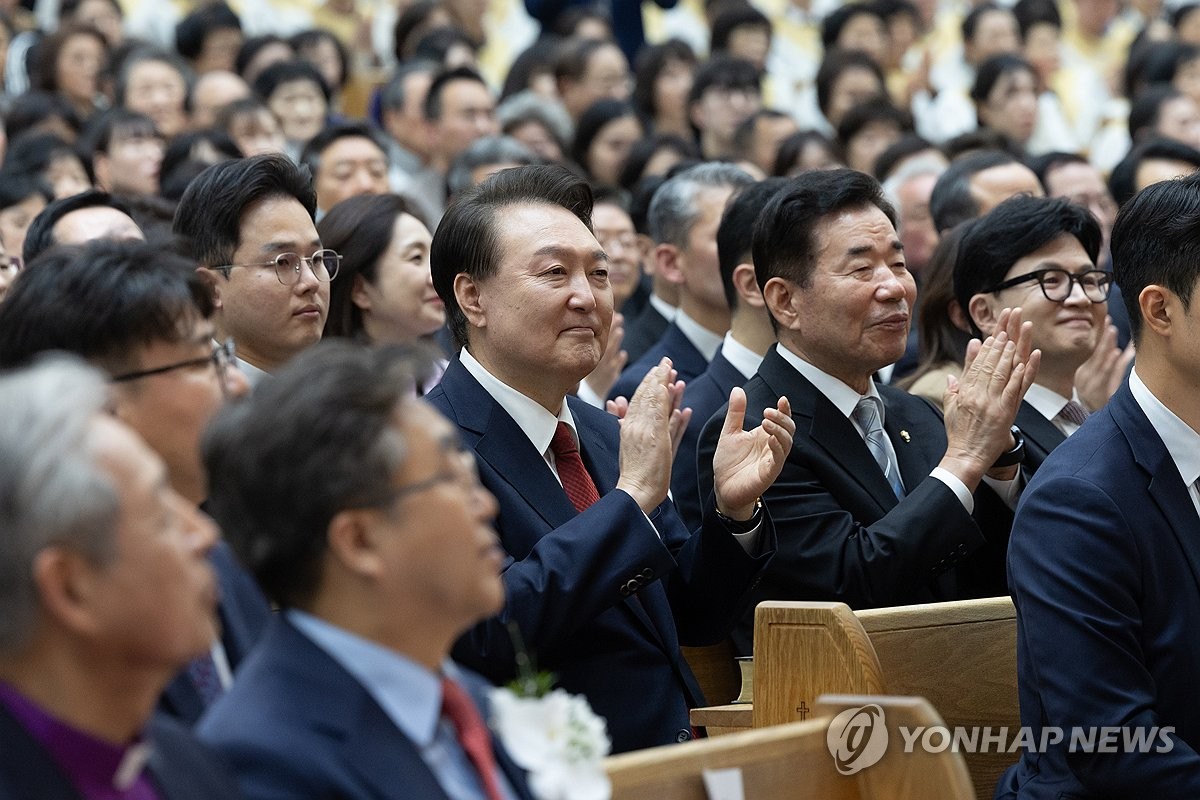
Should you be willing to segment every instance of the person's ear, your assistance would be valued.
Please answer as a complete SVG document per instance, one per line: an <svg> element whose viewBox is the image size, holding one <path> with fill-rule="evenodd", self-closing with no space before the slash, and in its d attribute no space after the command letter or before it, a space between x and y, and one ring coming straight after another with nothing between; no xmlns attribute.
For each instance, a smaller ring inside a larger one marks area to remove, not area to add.
<svg viewBox="0 0 1200 800"><path fill-rule="evenodd" d="M977 293L971 297L968 305L969 323L973 322L975 326L986 336L995 330L998 320L998 312L993 307L992 294Z"/></svg>
<svg viewBox="0 0 1200 800"><path fill-rule="evenodd" d="M469 325L479 328L486 328L486 306L478 282L465 272L460 272L455 277L453 287L456 300Z"/></svg>
<svg viewBox="0 0 1200 800"><path fill-rule="evenodd" d="M1178 298L1172 291L1162 286L1152 284L1147 286L1139 293L1138 302L1144 328L1148 329L1160 337L1169 337L1171 330L1175 309L1178 305Z"/></svg>
<svg viewBox="0 0 1200 800"><path fill-rule="evenodd" d="M211 295L214 309L223 309L223 292L224 284L228 281L228 277L218 270L212 269L202 264L196 268L202 282L209 288Z"/></svg>
<svg viewBox="0 0 1200 800"><path fill-rule="evenodd" d="M111 161L108 155L100 152L93 153L92 165L95 182L96 187L105 191L112 192L111 175Z"/></svg>
<svg viewBox="0 0 1200 800"><path fill-rule="evenodd" d="M362 274L356 274L352 285L351 294L351 300L353 304L361 310L368 311L372 309L371 291L371 287Z"/></svg>
<svg viewBox="0 0 1200 800"><path fill-rule="evenodd" d="M681 285L685 282L685 278L682 263L685 257L680 248L672 244L663 243L656 246L653 253L655 266L655 274L661 275L667 282L677 285Z"/></svg>
<svg viewBox="0 0 1200 800"><path fill-rule="evenodd" d="M32 566L32 575L36 593L41 607L57 624L74 632L89 634L97 632L100 623L95 614L101 575L100 570L79 552L64 546L50 546L37 553Z"/></svg>
<svg viewBox="0 0 1200 800"><path fill-rule="evenodd" d="M800 298L798 287L792 282L777 276L768 280L763 289L763 297L767 310L781 328L792 330L798 330L802 323L801 315L798 307Z"/></svg>
<svg viewBox="0 0 1200 800"><path fill-rule="evenodd" d="M328 558L345 570L355 575L374 578L385 570L385 561L379 550L375 517L381 512L371 509L345 509L334 515L330 522L327 532Z"/></svg>
<svg viewBox="0 0 1200 800"><path fill-rule="evenodd" d="M765 308L765 301L758 285L753 264L747 263L740 263L733 269L733 283L741 302L749 307Z"/></svg>

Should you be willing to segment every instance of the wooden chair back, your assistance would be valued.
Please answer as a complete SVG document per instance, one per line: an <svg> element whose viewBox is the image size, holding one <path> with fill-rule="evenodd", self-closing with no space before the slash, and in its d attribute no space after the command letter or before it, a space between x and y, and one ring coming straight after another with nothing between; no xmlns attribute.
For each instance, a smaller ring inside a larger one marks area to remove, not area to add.
<svg viewBox="0 0 1200 800"><path fill-rule="evenodd" d="M708 705L721 705L733 702L739 695L741 687L741 679L732 642L728 638L717 645L699 647L681 647L682 653L698 682Z"/></svg>
<svg viewBox="0 0 1200 800"><path fill-rule="evenodd" d="M773 800L966 800L973 797L969 774L961 756L948 749L936 754L917 750L905 754L899 726L917 727L942 724L935 710L922 698L875 696L827 696L814 701L814 714L809 720L610 757L605 766L613 785L613 800L709 800L702 778L705 769L739 768L747 798ZM826 739L831 718L842 710L866 704L876 704L882 709L889 733L887 748L880 761L849 776L839 774Z"/></svg>
<svg viewBox="0 0 1200 800"><path fill-rule="evenodd" d="M1009 597L1003 597L855 611L840 603L763 602L756 611L753 721L756 728L806 718L820 693L900 694L924 697L941 713L949 727L1008 727L1011 732L1020 726L1017 697L1015 610ZM1016 758L1005 753L965 754L979 797L990 797L1000 775Z"/></svg>

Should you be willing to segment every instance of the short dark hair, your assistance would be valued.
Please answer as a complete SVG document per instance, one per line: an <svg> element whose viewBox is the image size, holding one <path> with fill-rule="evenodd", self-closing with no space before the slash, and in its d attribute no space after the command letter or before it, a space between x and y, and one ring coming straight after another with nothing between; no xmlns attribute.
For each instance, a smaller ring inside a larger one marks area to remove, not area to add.
<svg viewBox="0 0 1200 800"><path fill-rule="evenodd" d="M967 220L978 216L980 210L977 202L971 194L970 181L974 175L985 170L1020 162L1016 157L1007 152L998 150L983 150L963 156L952 162L935 184L930 199L930 212L937 230L944 232Z"/></svg>
<svg viewBox="0 0 1200 800"><path fill-rule="evenodd" d="M1041 24L1047 24L1061 30L1063 26L1061 15L1054 0L1018 0L1012 8L1013 13L1017 20L1019 33L1021 40L1025 41L1031 29L1035 26Z"/></svg>
<svg viewBox="0 0 1200 800"><path fill-rule="evenodd" d="M5 169L0 169L0 211L10 208L36 195L40 196L48 203L53 200L53 192L46 182L36 175L22 172L15 172Z"/></svg>
<svg viewBox="0 0 1200 800"><path fill-rule="evenodd" d="M356 122L344 122L327 126L307 142L300 156L300 163L309 169L310 173L315 177L319 169L321 157L326 149L336 141L346 138L363 138L372 142L386 159L388 152L387 145L378 132L364 123Z"/></svg>
<svg viewBox="0 0 1200 800"><path fill-rule="evenodd" d="M4 128L10 143L23 134L30 132L51 117L59 117L74 131L79 131L82 125L77 112L66 98L56 92L40 91L31 89L15 97L4 116Z"/></svg>
<svg viewBox="0 0 1200 800"><path fill-rule="evenodd" d="M235 12L223 1L197 8L187 15L176 25L174 33L175 48L182 57L194 62L202 53L206 39L213 33L219 30L229 29L242 30L241 21Z"/></svg>
<svg viewBox="0 0 1200 800"><path fill-rule="evenodd" d="M1009 53L1001 53L988 58L979 66L974 83L970 91L970 97L977 103L984 103L1001 77L1016 72L1026 72L1033 76L1037 74L1033 66L1023 58L1017 55Z"/></svg>
<svg viewBox="0 0 1200 800"><path fill-rule="evenodd" d="M755 134L759 120L792 119L790 115L779 110L768 108L761 108L740 123L734 131L733 144L734 153L740 158L747 158L753 147Z"/></svg>
<svg viewBox="0 0 1200 800"><path fill-rule="evenodd" d="M351 61L347 48L338 37L328 30L321 28L313 28L300 31L292 36L289 41L293 49L301 60L308 60L306 52L316 47L323 41L327 41L334 47L337 54L339 63L340 79L339 86L330 88L344 88L351 76Z"/></svg>
<svg viewBox="0 0 1200 800"><path fill-rule="evenodd" d="M645 169L655 154L664 149L674 150L682 160L695 160L699 158L699 152L693 140L671 133L655 133L638 139L631 149L618 181L621 186L631 191L644 177Z"/></svg>
<svg viewBox="0 0 1200 800"><path fill-rule="evenodd" d="M316 84L327 103L331 97L331 89L319 71L309 62L297 58L292 60L277 62L264 69L254 80L252 87L255 94L265 102L269 102L271 95L283 84L301 81L307 81Z"/></svg>
<svg viewBox="0 0 1200 800"><path fill-rule="evenodd" d="M974 39L979 25L984 15L991 12L998 12L1013 15L1010 10L1002 7L993 2L983 2L976 6L965 16L961 24L961 35L964 43Z"/></svg>
<svg viewBox="0 0 1200 800"><path fill-rule="evenodd" d="M185 162L191 161L201 163L201 144L210 147L219 160L240 158L244 155L226 131L218 128L209 128L183 132L173 137L165 148L160 170L161 182L165 184L174 171ZM203 166L207 166L213 161L209 159ZM175 199L182 194L181 190ZM161 192L165 197L165 189Z"/></svg>
<svg viewBox="0 0 1200 800"><path fill-rule="evenodd" d="M109 44L100 31L91 26L76 24L68 24L38 41L27 55L29 67L30 88L50 92L59 91L57 68L58 57L62 49L69 40L77 36L90 36L100 44L107 55L109 48Z"/></svg>
<svg viewBox="0 0 1200 800"><path fill-rule="evenodd" d="M159 342L180 342L192 334L186 324L197 318L209 318L213 312L212 295L192 262L161 246L138 241L101 241L82 246L56 248L28 264L0 307L0 367L10 368L26 364L40 353L55 350L73 352L111 372L127 368L133 348Z"/></svg>
<svg viewBox="0 0 1200 800"><path fill-rule="evenodd" d="M239 49L235 62L235 72L244 77L245 70L263 49L273 44L282 44L291 48L290 42L283 37L273 34L264 34L246 38Z"/></svg>
<svg viewBox="0 0 1200 800"><path fill-rule="evenodd" d="M404 214L413 216L424 224L429 224L411 202L396 194L354 196L334 205L316 226L323 246L335 250L343 256L338 274L331 283L329 309L324 329L324 336L359 338L364 336L362 311L352 300L356 278L360 276L369 284L376 284L379 260L390 247L397 218Z"/></svg>
<svg viewBox="0 0 1200 800"><path fill-rule="evenodd" d="M636 57L634 71L635 84L631 100L647 122L652 122L658 111L655 104L654 85L659 75L670 61L680 61L695 66L697 58L690 45L680 39L674 38L658 44L644 46Z"/></svg>
<svg viewBox="0 0 1200 800"><path fill-rule="evenodd" d="M1182 96L1181 92L1169 83L1155 83L1146 87L1133 98L1128 117L1128 128L1131 141L1138 142L1148 135L1157 137L1158 133L1150 133L1158 126L1163 105L1169 101Z"/></svg>
<svg viewBox="0 0 1200 800"><path fill-rule="evenodd" d="M808 286L816 265L817 227L823 220L839 211L873 206L882 211L895 228L896 224L896 211L885 198L880 183L868 174L845 168L831 170L809 171L791 180L791 186L773 195L756 223L753 234L752 252L756 275L761 290L772 277L781 277L803 288Z"/></svg>
<svg viewBox="0 0 1200 800"><path fill-rule="evenodd" d="M1049 184L1049 176L1057 169L1072 164L1089 164L1086 158L1075 153L1059 152L1050 152L1030 159L1027 164L1037 177L1043 189L1047 195L1051 195Z"/></svg>
<svg viewBox="0 0 1200 800"><path fill-rule="evenodd" d="M229 263L240 242L242 216L248 206L270 197L291 197L297 200L314 219L316 211L316 197L307 168L297 166L284 155L267 154L247 158L220 162L209 167L192 181L179 202L172 227L173 232L186 240L192 256L201 265L217 265Z"/></svg>
<svg viewBox="0 0 1200 800"><path fill-rule="evenodd" d="M878 81L881 92L886 90L886 81L881 67L868 54L855 50L834 50L826 54L817 72L815 83L818 106L823 115L828 118L829 106L832 96L834 86L844 73L857 69L871 72Z"/></svg>
<svg viewBox="0 0 1200 800"><path fill-rule="evenodd" d="M194 81L194 74L189 66L176 55L155 47L143 45L132 49L119 64L114 87L114 101L116 105L123 106L125 102L129 78L134 68L139 64L149 62L159 62L167 65L177 72L184 84L185 105L192 92Z"/></svg>
<svg viewBox="0 0 1200 800"><path fill-rule="evenodd" d="M397 66L388 81L380 91L380 111L398 110L403 108L407 102L405 85L408 78L413 75L423 73L433 76L441 69L437 63L423 61L411 61Z"/></svg>
<svg viewBox="0 0 1200 800"><path fill-rule="evenodd" d="M748 3L733 3L723 7L713 19L711 24L710 53L720 53L728 51L729 41L734 31L740 28L758 28L766 31L769 38L773 32L772 23L766 15Z"/></svg>
<svg viewBox="0 0 1200 800"><path fill-rule="evenodd" d="M913 120L909 113L893 105L886 95L880 95L850 109L843 117L837 127L837 136L844 149L852 139L873 123L891 123L902 133L913 131Z"/></svg>
<svg viewBox="0 0 1200 800"><path fill-rule="evenodd" d="M636 119L640 128L643 122L630 102L606 98L602 98L589 106L581 115L577 124L570 152L571 158L590 176L590 168L587 162L588 152L595 139L607 125L617 120L629 117Z"/></svg>
<svg viewBox="0 0 1200 800"><path fill-rule="evenodd" d="M36 174L43 174L56 159L65 156L78 160L78 156L72 146L56 134L30 129L10 142L4 161L4 168L8 170Z"/></svg>
<svg viewBox="0 0 1200 800"><path fill-rule="evenodd" d="M443 103L442 96L447 85L452 82L462 80L473 81L487 88L487 83L478 72L468 67L459 67L454 69L446 70L438 74L431 83L424 104L424 112L426 120L433 121L440 119L442 112Z"/></svg>
<svg viewBox="0 0 1200 800"><path fill-rule="evenodd" d="M1183 178L1159 182L1140 192L1121 207L1112 233L1111 246L1114 279L1120 288L1129 317L1132 336L1135 342L1139 341L1143 325L1139 301L1141 291L1150 285L1163 285L1178 297L1184 309L1188 310L1200 268L1200 176L1194 174Z"/></svg>
<svg viewBox="0 0 1200 800"><path fill-rule="evenodd" d="M1083 247L1093 264L1097 262L1102 236L1098 222L1086 208L1075 204L1066 198L1047 198L1017 195L1002 202L988 213L971 224L961 240L954 266L954 290L957 301L969 318L969 302L974 295L986 292L1001 282L1016 262L1064 235L1074 237ZM972 318L971 323L978 335L979 331Z"/></svg>
<svg viewBox="0 0 1200 800"><path fill-rule="evenodd" d="M454 279L460 273L465 273L477 282L495 275L499 269L501 253L498 219L500 211L516 204L535 204L559 206L572 213L590 230L593 196L586 181L561 165L538 165L502 170L475 187L464 192L453 201L442 218L433 237L430 256L434 287L445 305L448 325L458 347L468 344L468 327L466 318L457 302L454 291Z"/></svg>
<svg viewBox="0 0 1200 800"><path fill-rule="evenodd" d="M78 210L95 207L106 207L115 209L133 218L129 207L121 200L105 192L97 190L89 190L78 194L51 201L33 220L27 230L21 259L28 265L41 254L56 245L52 231L56 224L66 215Z"/></svg>
<svg viewBox="0 0 1200 800"><path fill-rule="evenodd" d="M210 486L206 509L221 527L224 537L270 598L282 607L306 607L319 589L331 520L344 509L381 506L395 496L394 475L410 452L393 427L397 409L411 400L415 383L428 368L410 347L371 348L339 339L322 342L300 354L243 402L226 405L214 418L201 444Z"/></svg>
<svg viewBox="0 0 1200 800"><path fill-rule="evenodd" d="M879 181L885 182L900 165L908 158L927 151L940 151L933 143L918 135L910 132L903 135L883 151L877 159L872 172Z"/></svg>
<svg viewBox="0 0 1200 800"><path fill-rule="evenodd" d="M731 310L738 309L738 294L733 279L734 270L740 264L746 262L751 255L753 235L756 220L760 217L769 200L776 194L791 184L790 178L772 177L756 183L741 190L730 199L721 218L716 236L720 275L726 299Z"/></svg>
<svg viewBox="0 0 1200 800"><path fill-rule="evenodd" d="M689 105L698 102L706 92L712 89L743 90L761 93L761 83L762 75L759 69L747 60L718 54L712 57L696 70L693 83L688 96Z"/></svg>
<svg viewBox="0 0 1200 800"><path fill-rule="evenodd" d="M838 162L842 161L841 149L838 143L832 140L823 133L814 129L806 129L793 134L785 139L780 143L772 173L776 176L785 176L795 168L805 150L810 144L814 144L822 148Z"/></svg>
<svg viewBox="0 0 1200 800"><path fill-rule="evenodd" d="M95 182L94 159L97 154L108 154L114 137L132 137L163 138L152 119L144 114L117 106L96 114L89 121L76 144L76 152L87 169L91 179Z"/></svg>
<svg viewBox="0 0 1200 800"><path fill-rule="evenodd" d="M821 34L824 49L828 52L838 49L837 42L844 28L854 17L862 15L874 16L886 30L886 20L880 10L873 4L869 2L856 2L843 5L826 15L822 23Z"/></svg>
<svg viewBox="0 0 1200 800"><path fill-rule="evenodd" d="M1145 160L1170 160L1183 162L1200 169L1200 151L1185 144L1171 139L1157 137L1142 141L1134 146L1130 151L1112 170L1109 177L1109 189L1115 201L1122 206L1136 194L1136 172Z"/></svg>

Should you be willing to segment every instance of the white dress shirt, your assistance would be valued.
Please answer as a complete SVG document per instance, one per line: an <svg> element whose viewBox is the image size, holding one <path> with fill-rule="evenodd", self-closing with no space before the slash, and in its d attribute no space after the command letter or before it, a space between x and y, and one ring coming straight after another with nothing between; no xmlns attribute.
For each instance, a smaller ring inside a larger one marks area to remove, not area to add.
<svg viewBox="0 0 1200 800"><path fill-rule="evenodd" d="M1135 367L1129 379L1131 393L1162 440L1188 490L1191 501L1200 516L1200 488L1196 485L1200 477L1200 434L1162 403L1145 385L1138 375Z"/></svg>

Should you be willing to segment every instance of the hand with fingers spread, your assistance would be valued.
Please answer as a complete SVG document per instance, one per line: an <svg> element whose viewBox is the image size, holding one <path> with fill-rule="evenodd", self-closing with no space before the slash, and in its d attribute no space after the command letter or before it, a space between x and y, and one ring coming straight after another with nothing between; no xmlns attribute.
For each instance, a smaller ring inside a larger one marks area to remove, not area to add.
<svg viewBox="0 0 1200 800"><path fill-rule="evenodd" d="M747 404L746 394L742 388L736 387L731 391L724 423L713 458L714 489L718 509L724 516L744 522L753 515L757 501L777 478L791 449L796 426L787 397L781 397L776 408L764 409L762 423L750 431L742 430Z"/></svg>
<svg viewBox="0 0 1200 800"><path fill-rule="evenodd" d="M1134 346L1132 342L1123 350L1117 346L1118 332L1111 319L1107 317L1105 329L1091 357L1075 371L1075 387L1080 399L1089 410L1096 411L1103 407L1120 386L1134 356Z"/></svg>
<svg viewBox="0 0 1200 800"><path fill-rule="evenodd" d="M670 483L671 467L679 440L691 416L690 409L680 409L684 383L676 380L669 358L664 357L644 378L626 407L621 422L619 457L619 476L616 487L629 493L647 515L666 498Z"/></svg>
<svg viewBox="0 0 1200 800"><path fill-rule="evenodd" d="M982 342L973 339L968 347L963 374L959 380L951 378L944 397L945 427L948 441L945 455L939 465L958 477L972 492L1000 455L1015 446L1010 430L1025 393L1035 380L1041 352L1032 349L1032 324L1021 321L1021 308L1002 310L994 334ZM1010 473L993 477L1009 478Z"/></svg>

